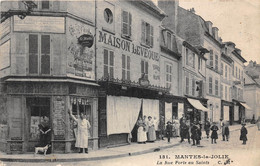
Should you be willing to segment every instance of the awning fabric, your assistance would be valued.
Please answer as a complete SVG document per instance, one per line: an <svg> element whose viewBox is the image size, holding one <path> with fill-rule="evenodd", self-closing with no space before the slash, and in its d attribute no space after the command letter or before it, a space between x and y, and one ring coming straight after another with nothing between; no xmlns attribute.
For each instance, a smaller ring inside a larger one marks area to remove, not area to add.
<svg viewBox="0 0 260 166"><path fill-rule="evenodd" d="M239 103L247 109L251 109L251 107L250 107L245 103L241 103L241 102Z"/></svg>
<svg viewBox="0 0 260 166"><path fill-rule="evenodd" d="M210 110L202 105L200 101L195 99L187 98L190 104L195 108L199 110L206 111L210 111Z"/></svg>

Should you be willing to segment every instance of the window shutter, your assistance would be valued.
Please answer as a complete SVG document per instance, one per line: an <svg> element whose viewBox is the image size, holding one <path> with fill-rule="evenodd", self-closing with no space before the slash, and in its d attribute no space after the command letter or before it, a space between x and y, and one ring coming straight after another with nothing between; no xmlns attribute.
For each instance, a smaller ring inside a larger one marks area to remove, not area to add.
<svg viewBox="0 0 260 166"><path fill-rule="evenodd" d="M144 61L142 59L141 64L141 72L142 74L145 73L144 70Z"/></svg>
<svg viewBox="0 0 260 166"><path fill-rule="evenodd" d="M131 36L132 35L131 31L132 27L131 29L132 23L132 16L130 12L129 15L129 26L128 35Z"/></svg>
<svg viewBox="0 0 260 166"><path fill-rule="evenodd" d="M104 64L107 65L108 65L108 50L104 49Z"/></svg>
<svg viewBox="0 0 260 166"><path fill-rule="evenodd" d="M114 52L112 51L110 51L110 68L109 75L110 73L110 78L114 78Z"/></svg>
<svg viewBox="0 0 260 166"><path fill-rule="evenodd" d="M150 45L152 48L154 44L153 33L153 26L150 25Z"/></svg>
<svg viewBox="0 0 260 166"><path fill-rule="evenodd" d="M130 70L130 56L127 56L127 69Z"/></svg>
<svg viewBox="0 0 260 166"><path fill-rule="evenodd" d="M145 62L145 73L148 74L148 62Z"/></svg>
<svg viewBox="0 0 260 166"><path fill-rule="evenodd" d="M38 74L38 35L29 35L29 74Z"/></svg>
<svg viewBox="0 0 260 166"><path fill-rule="evenodd" d="M123 53L122 58L122 68L125 69L126 68L125 65L126 67L125 62L125 55Z"/></svg>
<svg viewBox="0 0 260 166"><path fill-rule="evenodd" d="M129 34L128 31L128 23L129 19L128 16L128 12L124 11L122 11L122 34L124 35L128 35Z"/></svg>
<svg viewBox="0 0 260 166"><path fill-rule="evenodd" d="M141 43L145 44L146 43L145 40L145 29L146 31L145 23L146 22L142 21L141 28L141 33L142 31L141 38Z"/></svg>
<svg viewBox="0 0 260 166"><path fill-rule="evenodd" d="M150 46L150 38L151 40L150 35L150 26L147 22L145 25L146 27L146 35L145 42L146 40L145 44L149 46Z"/></svg>
<svg viewBox="0 0 260 166"><path fill-rule="evenodd" d="M41 73L44 74L50 74L50 35L42 35L41 38Z"/></svg>

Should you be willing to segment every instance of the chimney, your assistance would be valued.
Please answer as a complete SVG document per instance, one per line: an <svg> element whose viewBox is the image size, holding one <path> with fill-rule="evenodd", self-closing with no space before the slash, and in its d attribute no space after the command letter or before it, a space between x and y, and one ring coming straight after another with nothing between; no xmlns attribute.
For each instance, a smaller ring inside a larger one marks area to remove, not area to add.
<svg viewBox="0 0 260 166"><path fill-rule="evenodd" d="M206 21L206 24L210 35L212 35L212 22L210 21Z"/></svg>
<svg viewBox="0 0 260 166"><path fill-rule="evenodd" d="M189 11L193 13L195 13L195 9L193 8L192 7Z"/></svg>
<svg viewBox="0 0 260 166"><path fill-rule="evenodd" d="M218 41L219 41L218 36L218 30L220 30L216 27L213 27L212 29L214 38Z"/></svg>

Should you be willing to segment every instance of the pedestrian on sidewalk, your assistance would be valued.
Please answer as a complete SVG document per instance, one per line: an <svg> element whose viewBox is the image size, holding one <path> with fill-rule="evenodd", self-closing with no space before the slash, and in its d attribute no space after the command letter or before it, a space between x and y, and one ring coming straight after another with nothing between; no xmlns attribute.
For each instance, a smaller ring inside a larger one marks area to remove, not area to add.
<svg viewBox="0 0 260 166"><path fill-rule="evenodd" d="M216 122L213 122L213 126L211 127L212 133L211 132L212 145L214 141L214 143L218 143L216 141L218 138L218 133L217 132L219 129L216 124Z"/></svg>
<svg viewBox="0 0 260 166"><path fill-rule="evenodd" d="M246 124L247 123L242 123L241 131L239 132L241 132L240 139L241 140L244 142L241 144L245 145L247 140L247 134L248 132L245 126Z"/></svg>
<svg viewBox="0 0 260 166"><path fill-rule="evenodd" d="M184 139L188 139L189 145L190 143L190 139L189 126L188 126L186 118L185 117L182 119L182 123L180 127L181 131L180 129L181 134L180 132L181 140L180 142L182 143L184 140Z"/></svg>
<svg viewBox="0 0 260 166"><path fill-rule="evenodd" d="M229 130L229 126L228 122L225 122L224 129L224 135L223 139L225 142L225 140L229 141L229 137L230 131Z"/></svg>
<svg viewBox="0 0 260 166"><path fill-rule="evenodd" d="M191 138L193 141L193 145L192 143L193 147L195 145L200 145L201 135L201 131L200 127L198 123L197 124L193 123L192 122L191 133Z"/></svg>
<svg viewBox="0 0 260 166"><path fill-rule="evenodd" d="M148 137L147 135L148 142L154 142L156 139L156 135L153 120L152 122L152 117L150 116L149 115L147 124L148 126Z"/></svg>
<svg viewBox="0 0 260 166"><path fill-rule="evenodd" d="M142 117L140 116L137 122L138 129L137 134L137 142L139 143L143 143L145 144L147 140L147 136L145 128L145 123L143 121Z"/></svg>
<svg viewBox="0 0 260 166"><path fill-rule="evenodd" d="M47 116L43 116L45 117L41 118L41 122L38 126L40 131L40 142L38 146L41 147L45 147L47 145L51 145L51 130L50 126L49 119ZM50 154L51 152L51 147L50 149L49 147L46 153L46 154Z"/></svg>
<svg viewBox="0 0 260 166"><path fill-rule="evenodd" d="M204 128L207 136L208 139L209 137L210 127L211 125L209 121L209 119L206 119Z"/></svg>
<svg viewBox="0 0 260 166"><path fill-rule="evenodd" d="M225 124L223 120L224 119L220 119L220 129L222 136L222 141L225 141Z"/></svg>
<svg viewBox="0 0 260 166"><path fill-rule="evenodd" d="M86 118L86 116L82 113L80 113L80 118L77 119L72 113L72 111L70 108L68 111L71 118L76 122L77 122L77 129L76 142L75 147L80 148L80 152L78 153L83 153L83 148L85 149L85 153L88 153L88 131L90 127L91 127L89 122Z"/></svg>
<svg viewBox="0 0 260 166"><path fill-rule="evenodd" d="M170 139L172 135L172 132L173 128L172 130L173 127L170 121L168 121L166 127L166 134L168 141L169 144L170 140Z"/></svg>

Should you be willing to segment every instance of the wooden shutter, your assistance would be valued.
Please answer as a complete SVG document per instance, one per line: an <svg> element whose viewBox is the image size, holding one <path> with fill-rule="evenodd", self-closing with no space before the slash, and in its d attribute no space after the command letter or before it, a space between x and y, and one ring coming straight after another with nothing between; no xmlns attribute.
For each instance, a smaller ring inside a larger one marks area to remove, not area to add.
<svg viewBox="0 0 260 166"><path fill-rule="evenodd" d="M150 39L151 41L150 32L151 34L150 25L147 23L145 24L146 28L146 39L145 37L146 41L145 44L149 46L150 46Z"/></svg>
<svg viewBox="0 0 260 166"><path fill-rule="evenodd" d="M122 56L122 78L123 80L126 79L126 74L125 76L126 71L126 67L125 60L126 59L124 53Z"/></svg>
<svg viewBox="0 0 260 166"><path fill-rule="evenodd" d="M38 35L29 35L29 74L38 74Z"/></svg>
<svg viewBox="0 0 260 166"><path fill-rule="evenodd" d="M127 80L130 80L130 56L127 56Z"/></svg>
<svg viewBox="0 0 260 166"><path fill-rule="evenodd" d="M50 35L42 35L41 38L41 74L50 74Z"/></svg>
<svg viewBox="0 0 260 166"><path fill-rule="evenodd" d="M153 35L154 35L153 26L150 25L150 45L152 48L154 44L154 40Z"/></svg>
<svg viewBox="0 0 260 166"><path fill-rule="evenodd" d="M110 71L109 69L110 78L114 78L114 52L112 51L110 51Z"/></svg>
<svg viewBox="0 0 260 166"><path fill-rule="evenodd" d="M141 34L142 32L141 37L141 43L145 44L146 43L145 38L145 29L146 31L145 23L146 22L142 21L141 28Z"/></svg>
<svg viewBox="0 0 260 166"><path fill-rule="evenodd" d="M148 62L145 62L145 74L148 74Z"/></svg>
<svg viewBox="0 0 260 166"><path fill-rule="evenodd" d="M128 16L128 12L124 11L122 11L122 34L128 36L129 35L128 30L129 20Z"/></svg>
<svg viewBox="0 0 260 166"><path fill-rule="evenodd" d="M104 49L104 76L105 78L108 77L108 50Z"/></svg>
<svg viewBox="0 0 260 166"><path fill-rule="evenodd" d="M131 36L132 35L131 31L132 27L131 29L132 23L132 16L130 12L129 14L129 22L128 29L129 27L128 31L128 35Z"/></svg>

